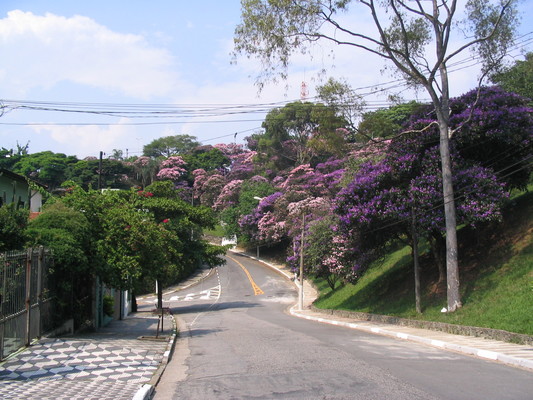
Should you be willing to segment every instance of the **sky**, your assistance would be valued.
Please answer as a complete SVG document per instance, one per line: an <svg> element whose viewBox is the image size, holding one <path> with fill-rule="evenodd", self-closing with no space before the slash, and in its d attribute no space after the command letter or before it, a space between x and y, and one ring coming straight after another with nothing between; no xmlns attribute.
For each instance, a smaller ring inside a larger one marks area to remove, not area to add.
<svg viewBox="0 0 533 400"><path fill-rule="evenodd" d="M232 63L234 29L240 20L240 0L96 0L86 1L56 0L0 0L0 108L0 148L13 149L27 144L30 154L47 150L79 157L98 157L100 151L110 156L116 148L128 156L141 155L143 146L160 137L183 134L195 136L202 144L243 143L245 137L259 130L268 109L300 99L302 81L306 83L310 100L315 94L314 88L329 77L345 80L362 95L398 78L383 70L383 61L366 53L357 53L351 49L321 45L314 47L312 59L299 54L293 59L287 82L270 83L259 93L255 80L261 69L260 62L243 57ZM478 66L472 61L452 73L451 96L461 95L475 86ZM519 35L530 34L528 41L512 55L519 58L523 50L532 51L533 0L523 0L520 4L522 19ZM370 109L384 103L391 92L380 92L367 98ZM355 12L341 17L357 21L360 28L365 30L369 19ZM427 94L403 91L404 100L426 100ZM58 108L69 111L53 111Z"/></svg>

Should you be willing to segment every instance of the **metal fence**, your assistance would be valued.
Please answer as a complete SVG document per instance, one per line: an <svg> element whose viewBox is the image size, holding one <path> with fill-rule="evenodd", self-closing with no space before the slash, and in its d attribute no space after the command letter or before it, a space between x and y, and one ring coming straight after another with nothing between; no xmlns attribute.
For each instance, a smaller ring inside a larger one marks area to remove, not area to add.
<svg viewBox="0 0 533 400"><path fill-rule="evenodd" d="M24 346L28 346L34 338L39 338L43 333L53 329L54 318L52 318L53 308L48 277L52 261L50 252L41 247L36 249L29 249L25 251L13 251L0 254L0 360Z"/></svg>

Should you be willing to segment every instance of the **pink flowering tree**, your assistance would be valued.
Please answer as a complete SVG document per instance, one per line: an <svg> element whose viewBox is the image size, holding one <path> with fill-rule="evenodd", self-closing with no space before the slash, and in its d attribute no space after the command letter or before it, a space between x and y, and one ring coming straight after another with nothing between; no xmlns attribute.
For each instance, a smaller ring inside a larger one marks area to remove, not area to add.
<svg viewBox="0 0 533 400"><path fill-rule="evenodd" d="M141 183L142 187L145 187L150 184L154 181L156 176L156 172L159 167L159 162L155 159L145 156L141 156L136 159L133 163L134 168L137 178Z"/></svg>
<svg viewBox="0 0 533 400"><path fill-rule="evenodd" d="M287 263L294 271L298 271L301 253L303 250L305 263L305 273L318 277L324 278L333 290L339 280L347 280L347 276L350 272L345 259L347 244L343 236L337 233L338 217L332 213L332 200L323 197L307 198L301 201L289 204L288 208L287 223L289 235L293 241L288 253ZM301 240L302 236L302 229L305 240L303 249Z"/></svg>
<svg viewBox="0 0 533 400"><path fill-rule="evenodd" d="M251 213L258 204L258 199L265 197L272 193L275 190L265 177L255 176L250 179L244 181L236 180L229 183L223 190L219 198L219 214L220 218L224 223L224 231L227 236L237 235L240 242L246 245L251 244L258 244L251 240L250 236L244 235L238 223L242 217Z"/></svg>
<svg viewBox="0 0 533 400"><path fill-rule="evenodd" d="M248 242L255 244L274 244L273 238L268 235L268 231L276 231L276 241L282 240L282 233L280 229L279 223L285 219L276 218L276 216L281 214L281 210L287 205L283 200L283 192L276 192L262 198L259 202L255 201L254 206L257 205L249 214L245 214L240 217L239 223L241 234L246 238ZM272 227L277 226L277 229Z"/></svg>
<svg viewBox="0 0 533 400"><path fill-rule="evenodd" d="M203 169L197 169L192 171L193 181L193 202L198 203L200 202L200 196L203 192L205 183L208 178L207 172Z"/></svg>
<svg viewBox="0 0 533 400"><path fill-rule="evenodd" d="M332 160L319 164L314 169L308 164L301 165L286 172L286 176L279 176L274 179L273 183L278 192L264 198L251 213L242 216L239 223L242 233L249 238L251 242L262 245L288 243L289 258L299 252L299 242L301 234L301 221L305 210L308 223L329 213L331 209L331 200L340 189L340 181L344 172L342 160Z"/></svg>
<svg viewBox="0 0 533 400"><path fill-rule="evenodd" d="M214 209L219 211L237 204L239 199L240 192L243 181L241 180L232 180L224 186L216 200L213 206Z"/></svg>
<svg viewBox="0 0 533 400"><path fill-rule="evenodd" d="M306 274L325 279L331 289L334 290L339 281L355 281L350 261L345 257L350 253L349 248L349 244L344 236L339 234L337 230L338 224L338 217L332 213L315 219L309 222L306 227L305 234L304 265ZM292 254L288 256L287 261L288 265L294 270L298 270L301 241L300 237L296 236L293 243Z"/></svg>
<svg viewBox="0 0 533 400"><path fill-rule="evenodd" d="M230 158L246 152L243 145L241 144L231 143L229 144L218 144L214 145L214 147L221 151L225 156L230 157Z"/></svg>
<svg viewBox="0 0 533 400"><path fill-rule="evenodd" d="M207 172L202 169L198 169L193 172L194 179L193 188L193 195L196 203L209 207L213 207L222 190L227 183L226 178L216 171Z"/></svg>
<svg viewBox="0 0 533 400"><path fill-rule="evenodd" d="M172 156L165 160L161 164L161 168L155 177L160 180L170 180L174 182L179 180L186 172L186 163L181 156Z"/></svg>

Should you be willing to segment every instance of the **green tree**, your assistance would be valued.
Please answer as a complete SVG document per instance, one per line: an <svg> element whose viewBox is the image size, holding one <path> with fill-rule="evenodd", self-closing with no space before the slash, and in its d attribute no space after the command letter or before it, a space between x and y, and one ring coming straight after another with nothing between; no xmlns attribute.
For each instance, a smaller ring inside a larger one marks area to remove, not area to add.
<svg viewBox="0 0 533 400"><path fill-rule="evenodd" d="M188 135L175 135L173 136L168 136L156 139L144 146L143 151L144 156L156 158L159 157L164 157L166 158L177 155L185 155L201 144L196 139L196 137Z"/></svg>
<svg viewBox="0 0 533 400"><path fill-rule="evenodd" d="M448 285L448 311L451 312L462 306L459 290L458 255L456 214L452 181L449 139L452 135L449 122L450 114L450 85L447 66L468 49L475 50L481 59L482 73L486 74L500 64L512 40L517 23L516 10L516 0L468 0L465 4L466 17L461 27L456 23L458 0L421 1L407 2L399 0L320 1L316 0L243 0L241 23L235 28L235 55L244 54L258 58L263 63L263 71L259 78L259 85L279 74L285 79L291 56L296 53L309 52L316 41L324 41L370 52L387 60L408 84L423 87L430 97L436 111L440 137L441 164L446 221L447 275ZM374 33L364 33L356 26L351 26L348 19L336 18L351 6L358 7L357 12L366 14L375 27ZM450 39L462 31L466 33L463 41Z"/></svg>
<svg viewBox="0 0 533 400"><path fill-rule="evenodd" d="M68 156L62 153L55 153L51 151L44 151L37 153L23 155L18 162L13 165L13 171L39 182L47 186L49 190L57 189L69 176L69 169L79 160L74 156Z"/></svg>
<svg viewBox="0 0 533 400"><path fill-rule="evenodd" d="M206 207L194 207L180 199L171 181L155 182L143 191L107 191L103 193L93 190L86 191L78 186L68 186L67 193L60 201L69 207L83 213L90 223L89 230L95 244L95 259L100 261L93 266L92 271L108 284L117 288L138 288L143 281L155 280L160 283L159 287L179 282L187 276L202 263L209 265L217 265L224 261L219 257L224 251L222 247L208 245L201 237L202 227L213 227L215 223L213 212ZM161 305L161 291L158 298Z"/></svg>
<svg viewBox="0 0 533 400"><path fill-rule="evenodd" d="M277 169L283 169L316 161L319 154L323 159L335 155L339 156L344 153L346 141L344 133L341 129L346 128L347 123L342 117L337 115L336 110L333 106L327 106L321 103L301 102L292 102L283 107L271 110L267 115L262 125L265 131L259 138L258 149L264 159L274 162Z"/></svg>
<svg viewBox="0 0 533 400"><path fill-rule="evenodd" d="M6 149L4 146L0 151L0 167L5 169L12 170L13 166L24 156L28 156L29 141L26 145L22 146L17 142L17 150L11 149Z"/></svg>
<svg viewBox="0 0 533 400"><path fill-rule="evenodd" d="M74 318L76 329L91 316L91 303L90 299L93 280L93 266L101 264L97 258L94 238L91 234L91 225L83 212L77 211L67 207L61 202L53 202L46 206L41 214L28 224L28 244L32 246L42 245L52 250L54 260L54 264L50 281L54 287L53 291L59 306L56 316L59 320Z"/></svg>
<svg viewBox="0 0 533 400"><path fill-rule="evenodd" d="M23 248L26 237L26 233L25 231L28 219L28 210L24 209L17 209L14 204L5 204L0 207L0 252L3 252L11 250L19 250Z"/></svg>
<svg viewBox="0 0 533 400"><path fill-rule="evenodd" d="M133 185L132 177L134 176L134 166L130 163L126 163L122 161L114 159L103 159L102 162L101 176L102 188L127 189ZM80 160L71 165L66 175L67 179L71 180L86 189L90 187L97 188L99 179L99 160L95 158L87 158L89 159Z"/></svg>
<svg viewBox="0 0 533 400"><path fill-rule="evenodd" d="M491 76L491 81L500 85L507 91L516 93L529 99L531 106L533 103L533 52L530 52L525 55L525 60L518 60L511 66L506 68L502 71Z"/></svg>
<svg viewBox="0 0 533 400"><path fill-rule="evenodd" d="M318 98L325 104L334 108L339 116L341 116L348 124L352 137L352 141L355 141L356 135L357 118L361 115L365 103L362 97L356 94L356 93L345 80L337 80L333 78L329 78L325 84L317 86L316 90Z"/></svg>
<svg viewBox="0 0 533 400"><path fill-rule="evenodd" d="M231 163L228 157L224 155L222 151L212 146L208 145L206 146L200 146L189 152L189 153L182 156L183 160L187 163L187 170L191 173L195 170L202 169L208 172L211 171L228 167Z"/></svg>
<svg viewBox="0 0 533 400"><path fill-rule="evenodd" d="M181 199L178 191L174 189L173 183L169 181L163 181L154 183L146 188L145 193L152 193L153 196L141 196L140 204L143 210L148 210L153 216L156 223L165 230L162 240L170 240L169 244L155 247L151 244L152 250L168 253L163 255L167 258L166 262L160 260L158 266L151 267L153 271L157 271L157 275L153 272L151 276L158 280L160 289L166 285L178 282L185 278L202 264L210 266L220 265L225 262L220 256L226 252L223 247L212 245L203 239L202 232L204 228L214 228L216 221L214 213L210 208L202 206L193 206ZM158 304L162 305L162 289L158 294ZM168 245L173 245L172 251L168 251Z"/></svg>
<svg viewBox="0 0 533 400"><path fill-rule="evenodd" d="M410 101L412 102L398 104L385 109L381 109L365 113L362 115L362 119L358 126L357 130L360 135L366 139L385 138L390 138L396 136L405 129L405 124L409 122L411 115L417 111L422 105L415 101Z"/></svg>

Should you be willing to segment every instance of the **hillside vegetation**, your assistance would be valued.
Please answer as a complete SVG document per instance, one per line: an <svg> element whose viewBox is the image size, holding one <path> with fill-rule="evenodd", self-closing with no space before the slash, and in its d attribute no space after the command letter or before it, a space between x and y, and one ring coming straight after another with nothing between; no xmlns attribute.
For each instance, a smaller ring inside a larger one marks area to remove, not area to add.
<svg viewBox="0 0 533 400"><path fill-rule="evenodd" d="M314 305L319 308L347 310L472 326L499 329L533 336L533 192L527 192L511 200L504 210L504 222L482 236L472 230L464 229L459 232L461 269L461 287L463 307L452 314L441 313L441 309L446 306L446 293L444 285L437 285L437 275L432 264L432 258L424 254L421 268L423 292L422 302L423 314L417 314L415 310L414 282L412 261L409 247L397 249L377 263L355 284L345 284L332 291L324 282L316 281L321 293Z"/></svg>

